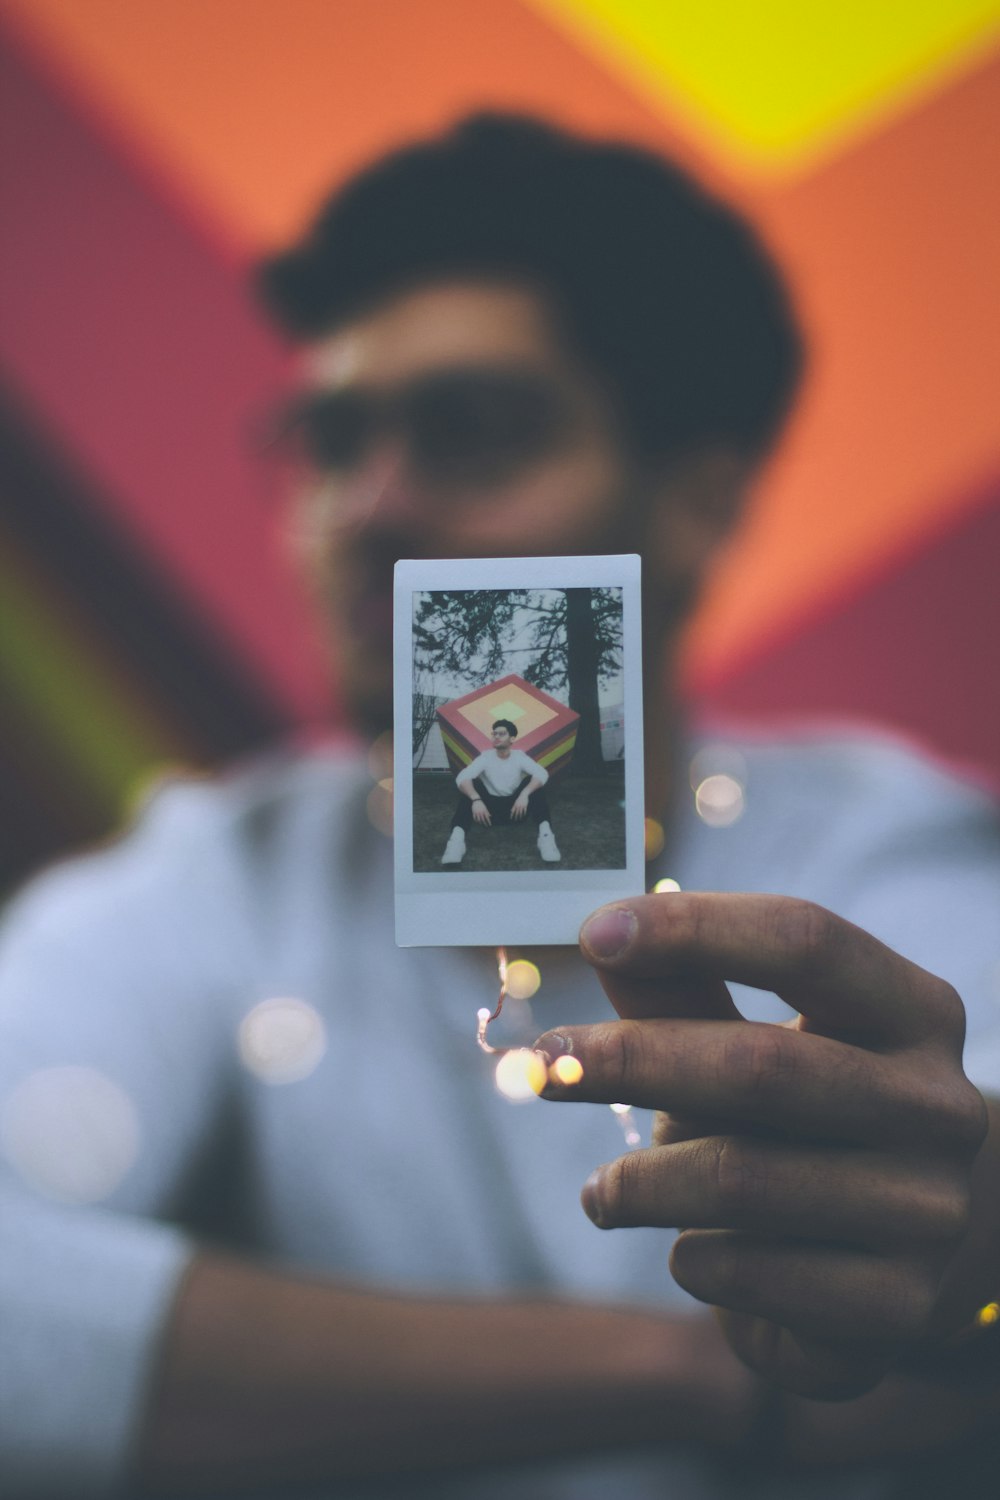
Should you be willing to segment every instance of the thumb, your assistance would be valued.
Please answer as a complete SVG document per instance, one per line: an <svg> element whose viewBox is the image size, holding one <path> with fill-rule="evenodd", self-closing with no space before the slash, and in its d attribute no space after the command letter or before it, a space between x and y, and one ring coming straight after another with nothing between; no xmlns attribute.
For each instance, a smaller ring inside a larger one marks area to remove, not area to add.
<svg viewBox="0 0 1000 1500"><path fill-rule="evenodd" d="M585 920L580 933L580 947L584 958L595 968L600 982L618 1015L623 1019L676 1018L742 1020L724 981L708 974L686 975L663 959L663 975L651 977L649 942L643 942L643 916L649 903L671 898L656 894L600 907ZM642 947L642 974L629 974L629 952ZM606 966L613 959L613 969Z"/></svg>

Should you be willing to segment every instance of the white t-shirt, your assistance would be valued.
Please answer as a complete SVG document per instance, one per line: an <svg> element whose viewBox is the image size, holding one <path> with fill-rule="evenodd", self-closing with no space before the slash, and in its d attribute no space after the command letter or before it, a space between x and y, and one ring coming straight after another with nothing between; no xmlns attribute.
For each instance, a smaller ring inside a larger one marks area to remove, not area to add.
<svg viewBox="0 0 1000 1500"><path fill-rule="evenodd" d="M693 1306L666 1271L670 1234L652 1228L600 1233L580 1212L578 1190L593 1167L623 1150L621 1126L607 1107L508 1103L493 1086L493 1061L475 1046L476 1011L497 993L494 955L479 950L398 949L393 942L391 847L365 817L370 781L362 763L320 755L275 757L213 784L180 782L158 794L129 836L93 856L61 865L31 884L12 905L0 942L0 1462L10 1487L76 1497L109 1494L125 1472L172 1298L199 1233L291 1267L400 1291L483 1294L540 1292L685 1311ZM744 815L725 829L702 823L684 781L669 849L649 877L673 876L687 889L781 891L834 908L955 985L968 1006L968 1071L976 1084L1000 1093L1000 831L991 801L890 742L744 743ZM614 1492L633 1500L717 1500L746 1494L739 1474L702 1454L678 1447L389 1486L385 1493L448 1500L591 1500ZM610 1008L592 973L573 951L542 962L542 985L533 1002L508 1005L494 1039L529 1043L545 1027L607 1018ZM880 1494L868 1473L768 1482L768 1500ZM743 1009L761 1018L788 1014L774 997L735 990ZM61 1203L36 1191L44 1186L97 1202ZM317 1494L352 1496L351 1485Z"/></svg>
<svg viewBox="0 0 1000 1500"><path fill-rule="evenodd" d="M456 781L459 787L481 777L490 793L499 797L512 796L525 777L537 777L543 786L549 778L549 773L521 750L512 748L506 757L501 756L495 748L483 752L458 774Z"/></svg>

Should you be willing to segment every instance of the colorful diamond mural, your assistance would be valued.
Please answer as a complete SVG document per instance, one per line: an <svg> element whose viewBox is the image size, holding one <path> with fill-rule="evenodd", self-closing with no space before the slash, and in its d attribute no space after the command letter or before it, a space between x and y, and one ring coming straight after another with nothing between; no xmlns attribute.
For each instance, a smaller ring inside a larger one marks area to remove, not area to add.
<svg viewBox="0 0 1000 1500"><path fill-rule="evenodd" d="M492 744L490 731L495 720L507 719L517 727L516 746L552 774L566 769L570 763L576 743L579 715L558 700L516 674L509 674L439 707L437 715L450 766L456 774Z"/></svg>

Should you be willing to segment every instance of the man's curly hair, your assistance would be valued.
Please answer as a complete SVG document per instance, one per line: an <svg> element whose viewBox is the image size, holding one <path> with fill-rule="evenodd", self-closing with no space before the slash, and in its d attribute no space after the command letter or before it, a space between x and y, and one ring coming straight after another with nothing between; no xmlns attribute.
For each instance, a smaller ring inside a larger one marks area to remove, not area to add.
<svg viewBox="0 0 1000 1500"><path fill-rule="evenodd" d="M409 145L378 160L331 196L299 244L260 267L259 284L266 306L289 334L302 339L322 335L406 288L467 274L522 280L542 293L567 346L601 378L636 453L655 459L721 444L755 457L773 444L794 393L802 360L802 343L781 277L748 223L672 164L632 145L583 139L529 117L480 113L461 121L442 137Z"/></svg>

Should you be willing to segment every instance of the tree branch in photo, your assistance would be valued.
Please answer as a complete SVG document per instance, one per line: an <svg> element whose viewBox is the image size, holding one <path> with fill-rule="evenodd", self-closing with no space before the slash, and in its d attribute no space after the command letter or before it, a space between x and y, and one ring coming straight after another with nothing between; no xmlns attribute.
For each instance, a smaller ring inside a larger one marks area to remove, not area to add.
<svg viewBox="0 0 1000 1500"><path fill-rule="evenodd" d="M430 591L420 600L414 625L415 665L430 678L442 674L468 682L473 689L509 672L512 653L528 658L518 669L526 681L566 701L581 717L572 769L579 774L598 775L604 770L600 726L600 689L622 666L622 592L619 587L537 590L474 590ZM527 645L512 646L519 632L526 632Z"/></svg>

